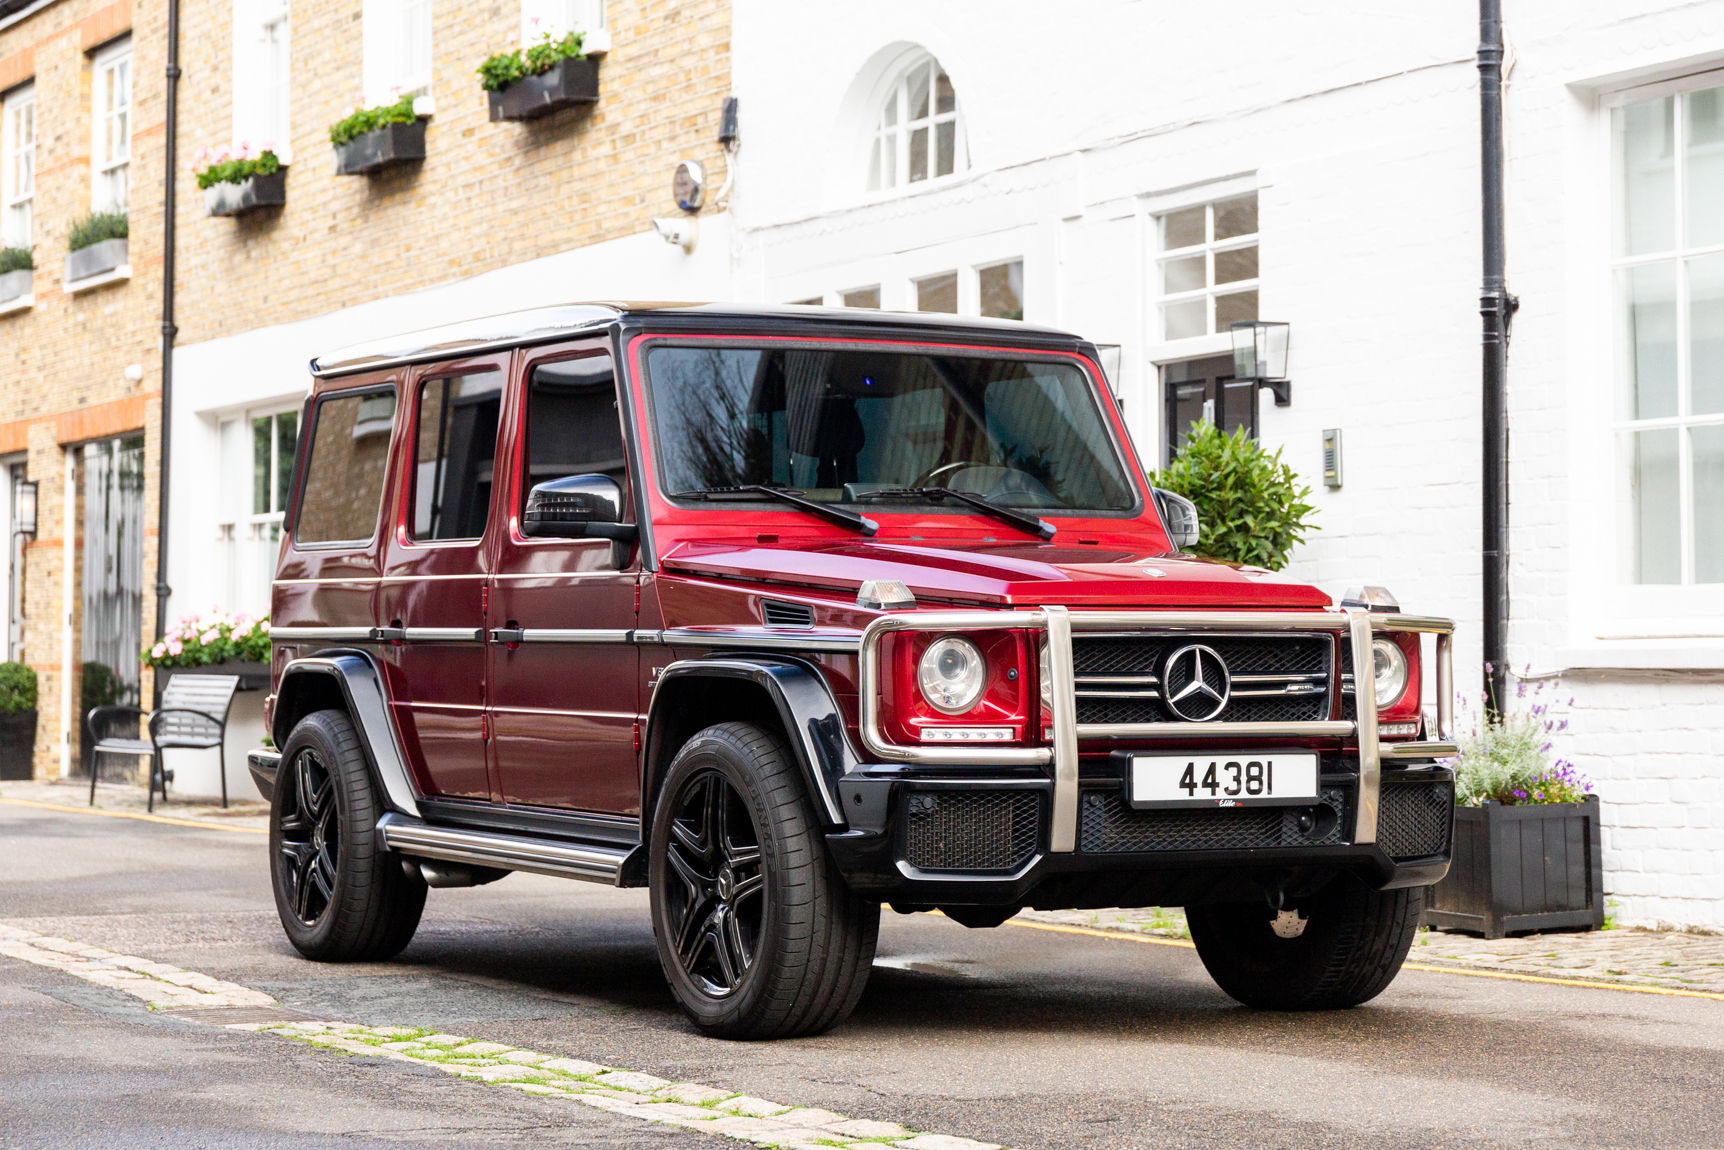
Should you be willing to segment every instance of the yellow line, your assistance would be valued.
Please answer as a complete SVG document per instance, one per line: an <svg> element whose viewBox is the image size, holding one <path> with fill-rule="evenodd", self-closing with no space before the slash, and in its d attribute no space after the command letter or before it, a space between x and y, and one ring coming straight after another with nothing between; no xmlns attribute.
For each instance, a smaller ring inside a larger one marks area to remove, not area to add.
<svg viewBox="0 0 1724 1150"><path fill-rule="evenodd" d="M1427 972L1529 982L1573 987L1688 997L1724 1001L1724 993L1545 977L1506 972L1465 969L1408 962L1403 964L1403 969ZM1192 942L1108 931L1013 920L1008 920L1006 925L1134 942L1196 949Z"/></svg>
<svg viewBox="0 0 1724 1150"><path fill-rule="evenodd" d="M228 826L208 821L199 821L161 816L145 813L114 811L85 807L68 806L18 799L0 798L0 802L41 809L72 813L124 818L181 826L241 833L268 834L267 829L250 827Z"/></svg>

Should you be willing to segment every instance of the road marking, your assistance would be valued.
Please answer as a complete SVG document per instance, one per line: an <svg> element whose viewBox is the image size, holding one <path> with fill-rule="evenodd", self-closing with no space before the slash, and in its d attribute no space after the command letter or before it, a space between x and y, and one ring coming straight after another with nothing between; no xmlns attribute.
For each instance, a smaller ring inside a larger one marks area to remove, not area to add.
<svg viewBox="0 0 1724 1150"><path fill-rule="evenodd" d="M1416 971L1529 982L1583 988L1688 997L1724 1001L1724 993L1538 976L1507 972L1470 969L1406 962L1403 969ZM1013 920L1007 920L1006 925L1134 942L1196 949L1192 942L1092 929Z"/></svg>
<svg viewBox="0 0 1724 1150"><path fill-rule="evenodd" d="M72 813L124 818L203 829L212 829L237 833L268 834L268 830L263 828L227 826L208 821L183 819L144 813L103 810L99 808L68 806L21 799L0 798L0 802L34 808Z"/></svg>
<svg viewBox="0 0 1724 1150"><path fill-rule="evenodd" d="M551 1099L563 1099L639 1120L719 1134L758 1145L804 1150L851 1145L919 1150L1004 1150L997 1144L916 1130L896 1123L859 1119L823 1109L791 1106L711 1086L672 1082L650 1075L422 1028L376 1027L341 1022L264 1020L279 1003L267 994L195 972L0 923L0 953L133 995L167 1014L233 1030L266 1034L341 1053L389 1059L437 1068L448 1074ZM248 1022L234 1007L255 1010Z"/></svg>

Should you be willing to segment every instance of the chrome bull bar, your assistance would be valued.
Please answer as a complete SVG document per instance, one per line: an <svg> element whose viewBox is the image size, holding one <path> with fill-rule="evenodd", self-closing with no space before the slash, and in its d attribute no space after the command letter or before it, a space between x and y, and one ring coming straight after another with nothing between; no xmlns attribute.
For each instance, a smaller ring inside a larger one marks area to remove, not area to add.
<svg viewBox="0 0 1724 1150"><path fill-rule="evenodd" d="M1402 614L1374 614L1363 610L1278 612L1073 611L1061 606L1045 606L1030 610L909 612L879 616L863 630L858 647L860 731L867 752L885 761L922 765L1052 766L1054 780L1050 849L1061 854L1075 851L1077 837L1079 740L1181 740L1240 737L1356 738L1360 767L1354 843L1376 842L1383 761L1430 759L1458 754L1453 738L1452 620ZM1351 648L1356 719L1300 722L1160 722L1125 724L1079 724L1076 720L1076 683L1072 645L1072 633L1093 631L1158 633L1236 631L1345 632ZM945 632L995 629L1042 630L1047 638L1052 695L1051 745L1030 747L908 746L892 742L881 725L879 643L888 634L903 631ZM1436 636L1437 740L1380 744L1373 677L1363 672L1372 666L1372 637L1384 633L1430 633Z"/></svg>

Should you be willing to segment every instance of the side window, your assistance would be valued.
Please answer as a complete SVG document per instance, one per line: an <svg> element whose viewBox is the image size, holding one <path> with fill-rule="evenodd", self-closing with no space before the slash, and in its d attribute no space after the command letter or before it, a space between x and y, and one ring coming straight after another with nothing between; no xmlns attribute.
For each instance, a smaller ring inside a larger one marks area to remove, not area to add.
<svg viewBox="0 0 1724 1150"><path fill-rule="evenodd" d="M396 399L394 389L382 392L340 396L321 401L316 407L294 539L299 546L344 542L362 544L373 538L378 520Z"/></svg>
<svg viewBox="0 0 1724 1150"><path fill-rule="evenodd" d="M479 539L484 533L490 504L503 375L494 369L485 372L426 380L419 394L410 535L417 540Z"/></svg>
<svg viewBox="0 0 1724 1150"><path fill-rule="evenodd" d="M623 490L627 507L628 483L625 448L617 402L617 392L612 364L608 354L536 365L530 377L527 418L527 479L523 486L521 502L532 485L571 475L599 473L611 476Z"/></svg>

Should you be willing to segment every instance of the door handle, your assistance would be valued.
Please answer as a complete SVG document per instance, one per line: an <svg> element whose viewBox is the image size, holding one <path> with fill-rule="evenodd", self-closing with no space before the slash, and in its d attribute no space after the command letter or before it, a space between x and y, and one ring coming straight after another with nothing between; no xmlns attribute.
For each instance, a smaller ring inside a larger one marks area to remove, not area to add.
<svg viewBox="0 0 1724 1150"><path fill-rule="evenodd" d="M519 628L493 628L489 634L491 642L508 644L512 646L524 642L524 631Z"/></svg>

